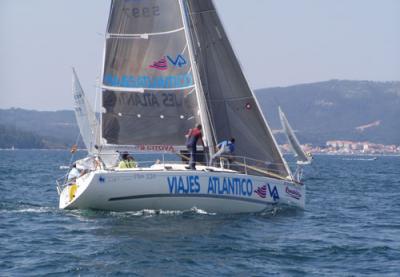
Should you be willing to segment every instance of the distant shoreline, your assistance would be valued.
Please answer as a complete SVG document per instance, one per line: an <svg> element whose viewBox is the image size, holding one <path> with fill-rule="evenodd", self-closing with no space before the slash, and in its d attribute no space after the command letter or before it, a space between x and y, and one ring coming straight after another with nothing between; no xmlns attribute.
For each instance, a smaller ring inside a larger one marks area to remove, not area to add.
<svg viewBox="0 0 400 277"><path fill-rule="evenodd" d="M325 156L355 156L366 157L370 157L393 156L400 156L400 154L380 154L382 153L376 154L363 154L359 153L355 154L337 153L312 153L314 157L315 156L320 156L318 155Z"/></svg>
<svg viewBox="0 0 400 277"><path fill-rule="evenodd" d="M336 153L311 153L315 156L348 156L373 157L392 156L396 157L400 157L400 154L379 154L381 153L375 154L362 154L358 153L356 154ZM70 152L69 148L62 149L62 148L57 149L49 148L34 148L14 149L1 149L0 147L0 151L6 151L10 152L21 151L66 151ZM81 152L85 152L88 150L84 149L79 149L76 151ZM287 153L283 153L283 155L291 155L293 154Z"/></svg>

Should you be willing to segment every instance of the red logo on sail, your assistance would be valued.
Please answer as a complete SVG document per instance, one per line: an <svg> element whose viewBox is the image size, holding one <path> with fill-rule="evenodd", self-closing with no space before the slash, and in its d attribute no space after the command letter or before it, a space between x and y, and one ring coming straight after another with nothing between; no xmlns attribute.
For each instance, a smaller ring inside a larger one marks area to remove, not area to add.
<svg viewBox="0 0 400 277"><path fill-rule="evenodd" d="M163 71L168 69L168 65L166 57L164 56L163 58L157 61L154 61L152 65L148 66L151 68L158 69L156 70L161 70Z"/></svg>

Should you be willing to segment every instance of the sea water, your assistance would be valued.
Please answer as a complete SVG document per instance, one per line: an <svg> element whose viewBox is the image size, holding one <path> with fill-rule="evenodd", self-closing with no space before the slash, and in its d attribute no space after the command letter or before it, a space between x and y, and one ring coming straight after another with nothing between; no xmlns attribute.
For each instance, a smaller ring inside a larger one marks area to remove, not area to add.
<svg viewBox="0 0 400 277"><path fill-rule="evenodd" d="M380 157L376 160L350 159L339 156L316 156L313 164L306 169L304 180L307 186L306 210L280 208L261 214L224 215L212 214L196 209L180 212L172 211L109 212L84 210L59 211L55 179L66 172L59 167L69 163L69 153L65 151L16 150L12 151L0 151L0 276L81 275L109 276L113 275L146 276L317 276L400 276L400 157Z"/></svg>

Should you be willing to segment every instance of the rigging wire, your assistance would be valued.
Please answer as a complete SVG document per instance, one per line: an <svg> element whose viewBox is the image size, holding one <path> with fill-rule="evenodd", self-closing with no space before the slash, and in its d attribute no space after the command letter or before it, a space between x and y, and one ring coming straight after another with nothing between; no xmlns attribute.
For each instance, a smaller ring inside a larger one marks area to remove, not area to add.
<svg viewBox="0 0 400 277"><path fill-rule="evenodd" d="M78 144L80 140L81 136L80 132L79 132L75 141L75 143L71 148L70 153L71 151L71 156L68 165L68 170L65 175L64 182L62 183L66 184L68 180L68 174L69 172L72 168L73 161L75 157L76 150L74 150L76 145L76 149L78 146Z"/></svg>

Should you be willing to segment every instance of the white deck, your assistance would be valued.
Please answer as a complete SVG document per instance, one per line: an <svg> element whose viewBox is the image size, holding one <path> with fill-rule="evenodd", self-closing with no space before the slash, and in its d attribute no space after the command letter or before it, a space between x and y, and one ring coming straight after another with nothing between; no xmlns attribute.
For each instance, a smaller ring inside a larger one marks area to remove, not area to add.
<svg viewBox="0 0 400 277"><path fill-rule="evenodd" d="M157 163L149 167L126 168L119 168L117 167L113 169L116 171L133 171L131 172L143 171L189 171L193 172L194 170L187 168L189 166L185 164L181 164L165 163L166 164L161 163L157 164ZM207 166L201 165L197 165L195 171L217 172L234 173L239 173L233 170L216 167Z"/></svg>

